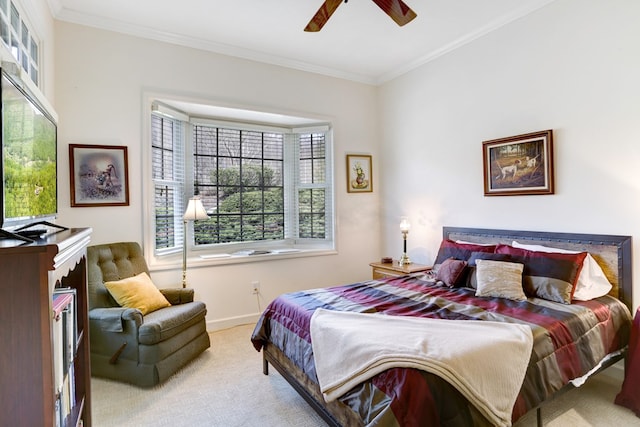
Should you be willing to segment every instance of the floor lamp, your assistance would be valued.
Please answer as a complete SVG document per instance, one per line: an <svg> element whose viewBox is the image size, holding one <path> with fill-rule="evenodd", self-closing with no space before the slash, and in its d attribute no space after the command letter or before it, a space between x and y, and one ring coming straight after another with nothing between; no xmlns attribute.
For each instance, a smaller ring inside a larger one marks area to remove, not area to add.
<svg viewBox="0 0 640 427"><path fill-rule="evenodd" d="M198 197L193 197L189 199L187 208L183 217L184 224L183 235L183 254L182 277L182 287L186 289L187 251L187 229L188 221L201 220L209 218L200 198Z"/></svg>

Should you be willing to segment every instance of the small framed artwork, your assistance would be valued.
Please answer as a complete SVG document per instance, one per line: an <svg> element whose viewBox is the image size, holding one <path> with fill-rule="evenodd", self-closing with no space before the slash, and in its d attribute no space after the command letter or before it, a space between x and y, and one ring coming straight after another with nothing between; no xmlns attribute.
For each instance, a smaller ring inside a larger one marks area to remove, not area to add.
<svg viewBox="0 0 640 427"><path fill-rule="evenodd" d="M122 146L69 144L71 207L119 206L129 206L128 174L128 167L127 146Z"/></svg>
<svg viewBox="0 0 640 427"><path fill-rule="evenodd" d="M553 141L552 130L541 131L483 142L484 196L528 195L554 194Z"/></svg>
<svg viewBox="0 0 640 427"><path fill-rule="evenodd" d="M355 155L349 154L346 156L347 174L347 190L349 193L368 192L372 192L372 155Z"/></svg>

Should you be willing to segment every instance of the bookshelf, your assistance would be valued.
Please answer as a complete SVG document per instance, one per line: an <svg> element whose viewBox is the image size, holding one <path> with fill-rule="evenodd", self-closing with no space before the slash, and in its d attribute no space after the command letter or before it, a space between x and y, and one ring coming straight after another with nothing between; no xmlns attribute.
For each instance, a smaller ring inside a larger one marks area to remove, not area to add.
<svg viewBox="0 0 640 427"><path fill-rule="evenodd" d="M86 255L86 248L90 240L91 228L77 228L52 233L28 244L8 239L0 240L0 294L4 299L0 313L0 342L4 343L0 355L0 376L2 383L0 394L0 425L23 426L91 427L90 366Z"/></svg>

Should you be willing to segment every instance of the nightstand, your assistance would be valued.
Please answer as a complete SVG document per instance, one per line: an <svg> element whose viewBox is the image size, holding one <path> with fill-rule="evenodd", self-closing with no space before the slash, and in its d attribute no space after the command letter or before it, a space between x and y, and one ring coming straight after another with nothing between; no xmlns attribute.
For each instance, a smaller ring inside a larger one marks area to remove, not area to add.
<svg viewBox="0 0 640 427"><path fill-rule="evenodd" d="M420 272L426 272L431 270L431 266L413 263L406 265L399 265L398 261L394 261L391 263L386 263L374 262L369 264L372 268L372 275L373 279L381 279L389 277L398 277L404 275Z"/></svg>

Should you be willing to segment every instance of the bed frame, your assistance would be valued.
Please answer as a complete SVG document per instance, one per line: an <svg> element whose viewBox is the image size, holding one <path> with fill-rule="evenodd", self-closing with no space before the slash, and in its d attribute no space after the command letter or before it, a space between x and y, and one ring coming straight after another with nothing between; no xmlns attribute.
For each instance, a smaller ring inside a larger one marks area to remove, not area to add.
<svg viewBox="0 0 640 427"><path fill-rule="evenodd" d="M571 250L587 251L596 259L613 286L610 294L620 300L632 311L632 275L631 236L564 233L454 227L444 226L443 231L443 238L481 243L496 243L511 244L513 240L523 243L542 245ZM269 363L273 366L329 425L334 427L363 425L352 411L337 400L329 403L325 402L318 386L313 382L277 348L270 344L263 346L263 374L268 375ZM622 359L625 353L608 360L598 371L603 370ZM536 408L538 426L542 427L541 410L544 402ZM552 396L549 400L573 388L570 383Z"/></svg>

